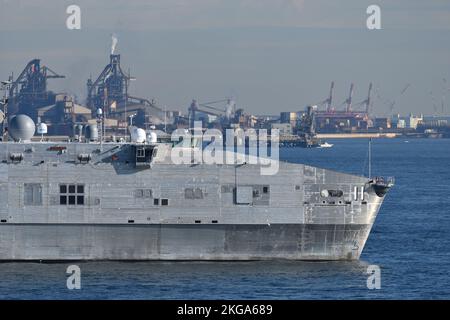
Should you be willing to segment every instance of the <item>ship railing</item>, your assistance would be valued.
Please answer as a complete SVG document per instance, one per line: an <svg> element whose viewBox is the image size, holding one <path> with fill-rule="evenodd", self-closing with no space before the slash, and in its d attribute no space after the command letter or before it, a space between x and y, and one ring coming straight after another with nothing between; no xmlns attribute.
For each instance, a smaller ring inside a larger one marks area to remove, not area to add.
<svg viewBox="0 0 450 320"><path fill-rule="evenodd" d="M376 185L380 185L393 186L395 183L395 178L391 176L386 177L382 176L377 176L372 179L373 183L378 184Z"/></svg>

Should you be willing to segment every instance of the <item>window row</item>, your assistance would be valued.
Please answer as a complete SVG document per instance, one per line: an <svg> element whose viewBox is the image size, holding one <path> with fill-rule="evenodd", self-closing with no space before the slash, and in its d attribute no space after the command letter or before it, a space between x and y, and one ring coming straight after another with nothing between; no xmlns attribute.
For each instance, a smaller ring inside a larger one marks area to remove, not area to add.
<svg viewBox="0 0 450 320"><path fill-rule="evenodd" d="M64 194L68 193L73 194L77 193L80 194L84 194L84 185L80 184L60 184L59 189L60 190L60 194Z"/></svg>
<svg viewBox="0 0 450 320"><path fill-rule="evenodd" d="M60 184L59 187L59 197L54 200L60 205L85 205L85 186L82 184ZM42 184L38 183L24 183L24 193L23 195L24 205L33 205L35 206L42 205ZM137 189L135 192L135 198L152 198L152 189ZM165 198L153 198L153 204L157 206L169 206L169 199ZM198 197L198 190L193 191L196 197ZM200 197L203 197L202 192Z"/></svg>
<svg viewBox="0 0 450 320"><path fill-rule="evenodd" d="M169 202L170 201L166 198L161 199L157 198L154 198L154 200L153 204L155 205L168 206Z"/></svg>
<svg viewBox="0 0 450 320"><path fill-rule="evenodd" d="M77 196L73 195L65 196L67 195L60 195L60 205L84 205L84 196L78 195Z"/></svg>

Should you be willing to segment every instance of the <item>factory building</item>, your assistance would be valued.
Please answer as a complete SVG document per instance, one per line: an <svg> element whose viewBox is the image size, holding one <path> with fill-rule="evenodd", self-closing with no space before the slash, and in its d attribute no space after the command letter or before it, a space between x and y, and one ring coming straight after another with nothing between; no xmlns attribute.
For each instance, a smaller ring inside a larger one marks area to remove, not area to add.
<svg viewBox="0 0 450 320"><path fill-rule="evenodd" d="M37 108L38 123L41 122L45 123L48 127L48 133L51 135L72 135L73 131L73 125L78 123L83 124L87 123L91 118L91 110L84 106L80 105L75 102L73 97L65 94L57 94L55 97L55 104Z"/></svg>
<svg viewBox="0 0 450 320"><path fill-rule="evenodd" d="M271 129L278 129L281 136L286 135L292 135L293 131L293 127L292 127L291 123L272 123L271 125Z"/></svg>
<svg viewBox="0 0 450 320"><path fill-rule="evenodd" d="M392 124L395 128L399 128L416 129L419 124L423 121L423 115L415 116L412 113L405 117L400 116L400 114L397 114L392 117Z"/></svg>
<svg viewBox="0 0 450 320"><path fill-rule="evenodd" d="M289 123L293 129L297 124L298 118L298 116L297 112L281 112L280 115L280 123L287 124L285 123Z"/></svg>

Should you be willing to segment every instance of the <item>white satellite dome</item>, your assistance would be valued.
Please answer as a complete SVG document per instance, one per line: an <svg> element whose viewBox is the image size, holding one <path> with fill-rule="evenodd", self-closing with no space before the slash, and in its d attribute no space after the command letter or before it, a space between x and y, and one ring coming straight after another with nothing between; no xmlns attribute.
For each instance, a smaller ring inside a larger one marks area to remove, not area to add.
<svg viewBox="0 0 450 320"><path fill-rule="evenodd" d="M152 131L148 134L147 139L147 141L150 143L157 143L157 134L153 131Z"/></svg>
<svg viewBox="0 0 450 320"><path fill-rule="evenodd" d="M47 134L48 130L47 125L44 123L39 123L37 126L37 133L40 134Z"/></svg>
<svg viewBox="0 0 450 320"><path fill-rule="evenodd" d="M146 140L146 134L145 130L134 126L130 128L131 140L132 142L139 143L144 143Z"/></svg>

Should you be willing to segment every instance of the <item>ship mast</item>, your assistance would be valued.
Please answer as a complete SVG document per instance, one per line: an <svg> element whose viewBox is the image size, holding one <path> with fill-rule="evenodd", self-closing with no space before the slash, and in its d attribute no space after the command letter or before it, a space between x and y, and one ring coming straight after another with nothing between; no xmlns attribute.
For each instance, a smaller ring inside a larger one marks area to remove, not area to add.
<svg viewBox="0 0 450 320"><path fill-rule="evenodd" d="M371 177L371 144L372 138L369 138L368 151L368 170L369 180Z"/></svg>
<svg viewBox="0 0 450 320"><path fill-rule="evenodd" d="M8 136L7 132L8 128L8 106L9 98L8 94L13 83L12 80L12 76L6 81L1 81L1 89L5 91L3 99L1 103L3 106L3 118L4 116L2 127L2 140L6 141L8 140Z"/></svg>

